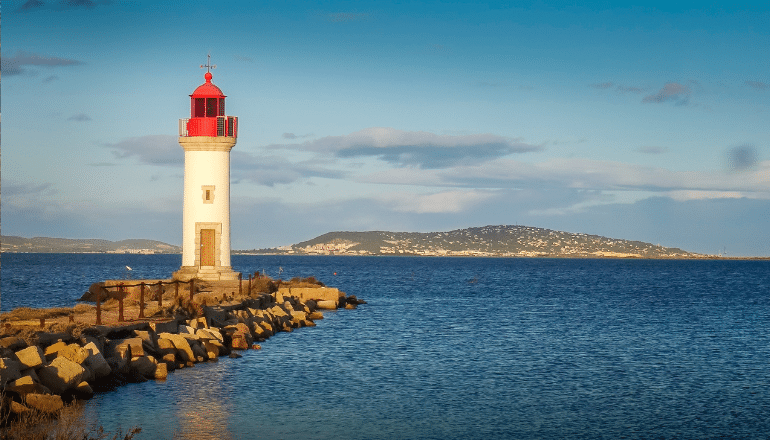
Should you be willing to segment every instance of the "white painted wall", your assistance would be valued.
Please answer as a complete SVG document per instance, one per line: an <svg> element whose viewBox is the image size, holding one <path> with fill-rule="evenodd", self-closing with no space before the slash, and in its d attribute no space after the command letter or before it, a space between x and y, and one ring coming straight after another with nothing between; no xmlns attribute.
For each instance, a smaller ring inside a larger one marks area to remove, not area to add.
<svg viewBox="0 0 770 440"><path fill-rule="evenodd" d="M220 246L220 265L226 267L230 266L230 193L229 189L230 179L230 148L236 143L231 137L231 144L225 148L218 142L213 142L208 152L205 138L180 138L180 142L185 150L184 185L183 230L183 247L182 266L195 266L195 256L196 222L222 223L222 232ZM215 185L213 204L204 203L202 186Z"/></svg>

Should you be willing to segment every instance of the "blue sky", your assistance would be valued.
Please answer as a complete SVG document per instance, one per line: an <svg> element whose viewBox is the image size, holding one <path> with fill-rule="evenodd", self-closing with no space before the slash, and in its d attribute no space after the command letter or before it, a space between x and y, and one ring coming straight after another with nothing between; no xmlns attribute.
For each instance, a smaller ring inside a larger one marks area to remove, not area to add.
<svg viewBox="0 0 770 440"><path fill-rule="evenodd" d="M177 141L178 119L189 116L189 95L203 81L207 53L216 67L213 80L227 96L227 114L239 117L239 139L232 152L231 223L234 250L288 245L336 230L436 231L494 224L518 224L650 242L697 252L770 256L770 8L769 4L688 2L636 4L553 2L318 2L29 0L3 2L2 45L2 234L107 239L146 238L181 244L183 152Z"/></svg>

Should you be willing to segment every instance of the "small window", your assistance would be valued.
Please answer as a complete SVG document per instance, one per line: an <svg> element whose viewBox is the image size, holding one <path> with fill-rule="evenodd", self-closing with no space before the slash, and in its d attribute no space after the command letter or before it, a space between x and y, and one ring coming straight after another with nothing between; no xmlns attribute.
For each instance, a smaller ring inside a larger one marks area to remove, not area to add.
<svg viewBox="0 0 770 440"><path fill-rule="evenodd" d="M193 117L205 117L205 98L194 98L193 115Z"/></svg>
<svg viewBox="0 0 770 440"><path fill-rule="evenodd" d="M213 117L217 116L217 98L206 98L206 116L209 117Z"/></svg>
<svg viewBox="0 0 770 440"><path fill-rule="evenodd" d="M218 112L218 116L224 116L225 114L225 99L223 98L219 98L219 105Z"/></svg>
<svg viewBox="0 0 770 440"><path fill-rule="evenodd" d="M201 187L202 189L202 199L204 204L213 204L213 203L215 196L215 186L211 185L205 185Z"/></svg>

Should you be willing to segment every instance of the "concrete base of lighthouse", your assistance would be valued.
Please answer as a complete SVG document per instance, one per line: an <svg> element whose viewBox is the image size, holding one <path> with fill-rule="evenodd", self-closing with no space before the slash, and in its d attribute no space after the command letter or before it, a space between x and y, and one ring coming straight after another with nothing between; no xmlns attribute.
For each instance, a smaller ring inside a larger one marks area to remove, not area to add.
<svg viewBox="0 0 770 440"><path fill-rule="evenodd" d="M229 281L238 280L240 273L232 270L230 266L223 267L221 266L204 266L200 267L190 266L181 266L179 270L173 273L173 279L181 281L187 282L194 278L199 280L212 281Z"/></svg>

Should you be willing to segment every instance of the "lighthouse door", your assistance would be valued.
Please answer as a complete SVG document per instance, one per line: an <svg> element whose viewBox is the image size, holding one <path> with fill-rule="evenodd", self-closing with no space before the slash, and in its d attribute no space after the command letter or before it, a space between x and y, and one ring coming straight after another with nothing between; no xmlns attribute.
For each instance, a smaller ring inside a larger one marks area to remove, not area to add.
<svg viewBox="0 0 770 440"><path fill-rule="evenodd" d="M214 266L214 253L215 229L200 229L200 266Z"/></svg>

